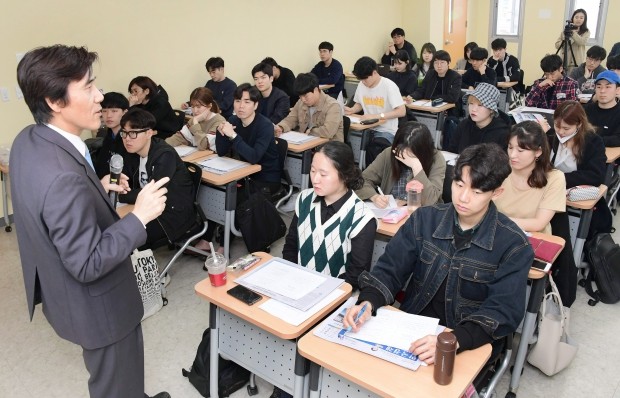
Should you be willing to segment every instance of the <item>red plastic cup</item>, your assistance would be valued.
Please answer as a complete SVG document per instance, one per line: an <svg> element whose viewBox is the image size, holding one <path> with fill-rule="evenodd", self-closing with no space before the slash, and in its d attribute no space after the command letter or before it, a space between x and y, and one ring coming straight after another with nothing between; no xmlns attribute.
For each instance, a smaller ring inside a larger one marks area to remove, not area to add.
<svg viewBox="0 0 620 398"><path fill-rule="evenodd" d="M214 254L206 259L205 265L209 274L209 278L212 286L217 287L222 286L226 284L227 278L226 268L228 264L227 259L223 255L218 253L214 253Z"/></svg>

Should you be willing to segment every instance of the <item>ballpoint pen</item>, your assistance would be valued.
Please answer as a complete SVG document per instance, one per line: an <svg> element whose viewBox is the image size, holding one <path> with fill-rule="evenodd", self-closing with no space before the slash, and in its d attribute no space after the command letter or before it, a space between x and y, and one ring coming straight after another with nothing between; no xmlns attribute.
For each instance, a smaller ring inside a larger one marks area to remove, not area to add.
<svg viewBox="0 0 620 398"><path fill-rule="evenodd" d="M356 324L364 313L367 307L368 303L366 303L358 313L354 319L354 323ZM348 326L347 328L343 328L338 334L338 338L340 339L344 339L344 334L352 330L352 326Z"/></svg>
<svg viewBox="0 0 620 398"><path fill-rule="evenodd" d="M383 196L385 196L385 195L381 188L379 187L377 187L378 193Z"/></svg>

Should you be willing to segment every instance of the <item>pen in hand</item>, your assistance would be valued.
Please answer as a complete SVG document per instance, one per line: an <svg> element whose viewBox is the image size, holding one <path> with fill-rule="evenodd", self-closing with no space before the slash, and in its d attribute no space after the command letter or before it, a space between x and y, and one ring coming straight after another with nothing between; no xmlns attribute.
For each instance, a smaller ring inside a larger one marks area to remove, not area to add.
<svg viewBox="0 0 620 398"><path fill-rule="evenodd" d="M367 307L368 303L366 303L358 313L354 319L354 323L356 324L364 313ZM344 339L344 335L352 330L352 326L348 326L350 327L344 328L338 333L338 338L340 339Z"/></svg>

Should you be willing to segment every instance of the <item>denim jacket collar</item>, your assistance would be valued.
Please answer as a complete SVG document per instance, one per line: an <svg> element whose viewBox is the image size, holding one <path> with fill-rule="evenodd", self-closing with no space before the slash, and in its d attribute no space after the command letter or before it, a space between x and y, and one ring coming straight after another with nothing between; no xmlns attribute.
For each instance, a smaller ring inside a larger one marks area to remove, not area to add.
<svg viewBox="0 0 620 398"><path fill-rule="evenodd" d="M492 201L491 201L488 209L476 232L471 239L471 244L474 244L484 249L489 250L493 249L495 233L498 221L498 212L496 207ZM453 220L456 215L454 206L450 203L449 206L437 228L433 233L434 238L439 239L454 240L453 227Z"/></svg>

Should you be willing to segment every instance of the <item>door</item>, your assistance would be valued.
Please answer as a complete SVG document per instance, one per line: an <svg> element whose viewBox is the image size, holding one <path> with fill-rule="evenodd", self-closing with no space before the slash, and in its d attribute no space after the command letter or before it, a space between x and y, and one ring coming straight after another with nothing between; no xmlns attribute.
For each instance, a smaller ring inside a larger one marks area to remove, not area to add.
<svg viewBox="0 0 620 398"><path fill-rule="evenodd" d="M445 0L444 27L444 35L443 50L447 51L450 55L452 60L450 67L453 68L457 61L463 57L463 49L466 43L467 11L467 0Z"/></svg>

